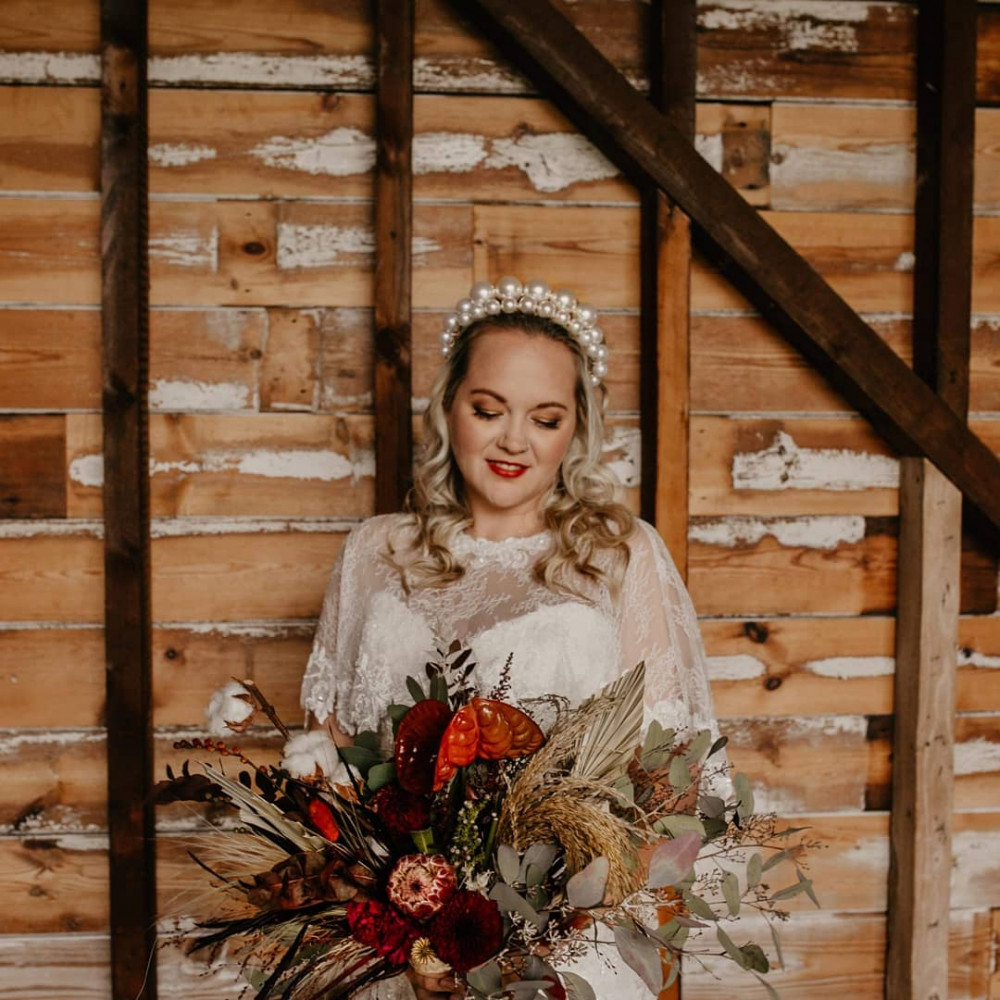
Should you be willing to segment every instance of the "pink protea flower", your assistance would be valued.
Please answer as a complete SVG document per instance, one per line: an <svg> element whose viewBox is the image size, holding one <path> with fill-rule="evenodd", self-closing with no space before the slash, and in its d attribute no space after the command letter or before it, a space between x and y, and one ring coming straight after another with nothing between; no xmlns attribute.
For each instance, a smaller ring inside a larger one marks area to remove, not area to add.
<svg viewBox="0 0 1000 1000"><path fill-rule="evenodd" d="M439 912L458 887L454 868L442 855L410 854L399 859L389 876L387 884L387 897L402 912L419 921L426 921Z"/></svg>

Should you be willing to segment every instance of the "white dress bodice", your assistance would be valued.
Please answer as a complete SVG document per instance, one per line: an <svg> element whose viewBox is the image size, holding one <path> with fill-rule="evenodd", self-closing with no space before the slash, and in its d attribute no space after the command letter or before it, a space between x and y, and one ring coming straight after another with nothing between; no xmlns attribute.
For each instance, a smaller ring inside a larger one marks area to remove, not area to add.
<svg viewBox="0 0 1000 1000"><path fill-rule="evenodd" d="M425 679L424 664L457 638L472 648L476 668L470 680L483 695L495 687L510 657L508 701L524 705L545 727L545 696L557 695L577 704L641 660L646 661L645 722L656 719L665 727L680 731L707 728L717 734L703 646L691 602L667 549L653 528L641 520L629 543L630 559L619 597L614 601L605 587L593 583L582 598L552 591L533 577L533 565L552 542L549 533L494 542L461 534L452 550L466 571L460 581L441 588L422 587L406 594L397 569L386 559L387 543L403 525L403 515L384 515L360 523L347 537L332 572L302 687L302 705L321 723L332 713L344 732L378 731L386 748L392 745L387 705L407 700L406 676ZM590 981L600 998L649 998L649 991L608 945L605 960L587 958L572 966ZM406 980L384 982L365 995L387 1000L413 996Z"/></svg>

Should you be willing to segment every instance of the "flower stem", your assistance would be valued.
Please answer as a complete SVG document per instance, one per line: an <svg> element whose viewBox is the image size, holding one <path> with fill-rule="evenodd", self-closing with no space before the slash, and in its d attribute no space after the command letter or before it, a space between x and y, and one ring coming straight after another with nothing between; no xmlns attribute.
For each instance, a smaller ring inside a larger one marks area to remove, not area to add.
<svg viewBox="0 0 1000 1000"><path fill-rule="evenodd" d="M282 736L286 741L290 736L290 732L278 715L274 707L260 690L252 679L233 678L246 689Z"/></svg>

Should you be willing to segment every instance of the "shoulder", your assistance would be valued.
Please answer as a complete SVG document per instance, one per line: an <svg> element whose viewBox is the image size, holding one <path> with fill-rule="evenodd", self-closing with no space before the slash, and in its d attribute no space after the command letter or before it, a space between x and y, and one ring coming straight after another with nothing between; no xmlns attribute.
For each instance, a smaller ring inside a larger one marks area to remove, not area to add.
<svg viewBox="0 0 1000 1000"><path fill-rule="evenodd" d="M673 567L673 561L668 549L657 529L650 523L636 516L634 520L634 528L627 540L629 548L630 559L629 568L633 571L644 569Z"/></svg>
<svg viewBox="0 0 1000 1000"><path fill-rule="evenodd" d="M390 545L398 546L408 539L414 521L410 515L403 513L393 513L382 515L374 515L359 522L350 529L343 544L343 556L345 560L364 560L373 559L389 551Z"/></svg>

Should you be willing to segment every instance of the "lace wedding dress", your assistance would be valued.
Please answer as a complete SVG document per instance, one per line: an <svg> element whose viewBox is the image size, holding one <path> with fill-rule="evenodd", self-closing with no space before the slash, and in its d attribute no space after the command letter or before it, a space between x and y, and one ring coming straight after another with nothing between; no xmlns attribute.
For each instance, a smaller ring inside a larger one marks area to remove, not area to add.
<svg viewBox="0 0 1000 1000"><path fill-rule="evenodd" d="M443 588L420 588L406 596L397 572L384 558L387 540L405 515L384 515L361 522L348 536L332 571L302 689L302 705L321 723L332 713L343 731L377 730L387 748L391 746L391 724L385 708L392 702L406 700L406 675L424 678L423 663L457 638L474 649L476 687L484 694L496 685L511 653L509 701L523 704L545 728L535 700L555 693L577 704L641 660L646 661L645 724L656 718L666 729L709 729L718 736L702 643L691 601L666 547L653 528L641 520L630 542L631 556L619 600L613 601L605 588L592 584L588 602L551 591L533 579L532 566L551 541L548 533L496 542L460 534L455 553L467 571L459 582ZM649 991L608 944L604 959L589 956L571 966L592 983L601 1000L647 1000ZM401 1000L414 996L407 981L401 976L366 991L366 999Z"/></svg>

